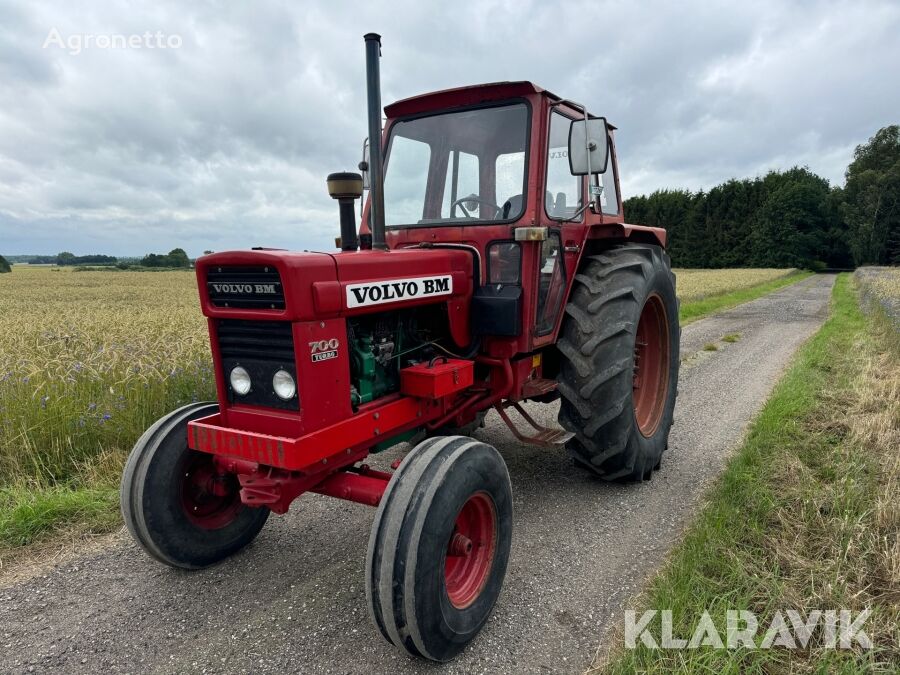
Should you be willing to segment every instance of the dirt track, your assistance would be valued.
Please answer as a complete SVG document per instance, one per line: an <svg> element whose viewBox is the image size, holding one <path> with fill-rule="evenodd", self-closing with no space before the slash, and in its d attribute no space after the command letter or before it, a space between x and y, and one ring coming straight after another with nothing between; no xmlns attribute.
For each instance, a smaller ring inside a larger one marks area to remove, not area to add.
<svg viewBox="0 0 900 675"><path fill-rule="evenodd" d="M476 436L496 446L507 459L515 493L515 532L509 571L498 605L483 633L458 660L442 668L411 660L384 643L368 621L362 570L373 512L366 507L314 495L304 497L286 517L271 519L253 547L213 569L188 574L161 567L136 549L126 537L117 537L108 550L71 561L31 580L0 589L0 672L323 672L346 673L581 671L588 667L611 628L621 621L621 608L660 563L694 511L705 486L720 470L797 347L816 330L826 316L833 276L816 276L730 311L689 325L683 330L680 391L669 451L653 481L637 485L611 485L596 481L575 468L562 452L520 446L493 413ZM555 418L556 406L531 406L548 424ZM392 450L372 463L384 467L401 453ZM742 337L728 345L719 340L732 332ZM704 344L716 342L719 351L703 351Z"/></svg>

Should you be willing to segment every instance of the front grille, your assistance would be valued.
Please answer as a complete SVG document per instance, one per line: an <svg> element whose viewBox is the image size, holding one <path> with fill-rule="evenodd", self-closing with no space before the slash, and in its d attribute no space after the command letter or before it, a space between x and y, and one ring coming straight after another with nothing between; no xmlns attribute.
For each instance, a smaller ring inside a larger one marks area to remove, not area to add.
<svg viewBox="0 0 900 675"><path fill-rule="evenodd" d="M224 266L208 268L206 281L209 298L213 305L219 307L257 309L285 309L284 291L278 270L271 266Z"/></svg>
<svg viewBox="0 0 900 675"><path fill-rule="evenodd" d="M292 334L292 324L288 322L258 321L222 319L216 321L216 334L229 402L294 410L298 410L299 402L296 396L291 400L285 402L275 394L272 385L272 377L280 369L287 370L297 382L294 345ZM232 390L228 376L236 366L241 366L249 373L252 384L250 392L242 396Z"/></svg>
<svg viewBox="0 0 900 675"><path fill-rule="evenodd" d="M247 359L294 363L294 346L290 322L256 321L223 319L217 321L217 332L220 351L223 359Z"/></svg>

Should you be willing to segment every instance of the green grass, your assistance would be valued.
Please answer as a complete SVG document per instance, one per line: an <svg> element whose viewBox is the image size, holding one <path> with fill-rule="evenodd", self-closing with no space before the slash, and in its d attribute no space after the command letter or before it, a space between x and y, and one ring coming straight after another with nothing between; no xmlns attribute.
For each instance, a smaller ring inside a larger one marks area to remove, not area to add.
<svg viewBox="0 0 900 675"><path fill-rule="evenodd" d="M680 308L679 317L681 325L688 324L712 313L724 310L758 298L762 296L811 276L814 273L807 271L798 271L796 272L755 286L726 293L707 297L698 300L682 303Z"/></svg>
<svg viewBox="0 0 900 675"><path fill-rule="evenodd" d="M723 336L722 341L728 343L735 343L740 339L741 335L738 333L726 334L728 335Z"/></svg>
<svg viewBox="0 0 900 675"><path fill-rule="evenodd" d="M898 664L896 559L887 543L897 538L898 471L896 449L900 361L887 345L887 337L861 314L847 275L840 275L834 290L831 317L801 350L751 428L745 444L727 466L700 515L645 594L633 606L639 617L644 609L672 609L675 637L690 637L702 613L707 610L724 641L726 609L751 610L759 617L758 644L776 609L873 609L864 630L875 643L874 651L824 650L820 635L804 650L692 649L624 649L620 639L603 671L613 673L654 672L870 672ZM650 626L655 637L660 638L659 615Z"/></svg>
<svg viewBox="0 0 900 675"><path fill-rule="evenodd" d="M49 531L64 531L68 526L81 530L84 523L90 523L93 531L106 531L118 526L120 522L118 507L118 487L111 486L104 488L82 488L72 489L63 487L47 488L37 490L19 487L0 488L0 549L13 549L25 546L39 539Z"/></svg>

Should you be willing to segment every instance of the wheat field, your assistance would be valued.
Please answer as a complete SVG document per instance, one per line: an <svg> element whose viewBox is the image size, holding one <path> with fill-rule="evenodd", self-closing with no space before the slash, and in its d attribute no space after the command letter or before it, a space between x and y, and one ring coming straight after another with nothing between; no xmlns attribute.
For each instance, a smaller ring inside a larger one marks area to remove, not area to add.
<svg viewBox="0 0 900 675"><path fill-rule="evenodd" d="M25 480L39 487L96 479L98 473L117 473L124 455L145 428L167 411L185 403L214 396L206 323L199 311L194 274L187 272L79 272L17 266L12 273L0 276L0 470L0 485Z"/></svg>
<svg viewBox="0 0 900 675"><path fill-rule="evenodd" d="M749 269L679 269L674 269L677 280L677 294L683 303L692 302L719 295L749 288L796 274L796 269L775 269L771 268Z"/></svg>
<svg viewBox="0 0 900 675"><path fill-rule="evenodd" d="M127 452L142 432L160 416L184 403L215 397L206 324L199 310L195 276L188 272L78 272L68 269L16 266L11 274L0 275L0 479L0 488L12 484L37 488L115 483ZM790 274L791 270L681 270L676 270L679 295L684 303L751 287Z"/></svg>

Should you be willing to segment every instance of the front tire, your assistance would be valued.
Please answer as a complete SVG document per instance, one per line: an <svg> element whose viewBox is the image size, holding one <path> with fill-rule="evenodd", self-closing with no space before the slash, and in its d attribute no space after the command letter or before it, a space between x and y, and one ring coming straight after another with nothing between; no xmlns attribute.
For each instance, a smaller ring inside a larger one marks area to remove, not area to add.
<svg viewBox="0 0 900 675"><path fill-rule="evenodd" d="M126 464L122 479L120 497L124 521L133 538L149 555L169 566L186 569L198 569L214 564L240 550L255 538L268 518L269 509L247 507L240 501L239 486L235 475L218 475L212 455L192 450L187 446L187 425L189 421L216 413L219 405L212 403L195 403L183 407L163 417L145 432L136 444Z"/></svg>
<svg viewBox="0 0 900 675"><path fill-rule="evenodd" d="M493 447L467 437L455 436L429 439L416 446L402 462L385 491L375 517L366 560L366 592L371 618L385 639L414 656L442 662L452 659L479 633L495 605L506 571L512 535L512 501L509 475L502 457Z"/></svg>
<svg viewBox="0 0 900 675"><path fill-rule="evenodd" d="M558 345L562 360L558 387L562 400L559 415L559 424L576 435L567 445L577 464L608 480L649 480L667 446L677 392L680 332L674 276L667 256L658 245L625 245L588 258L576 278Z"/></svg>

